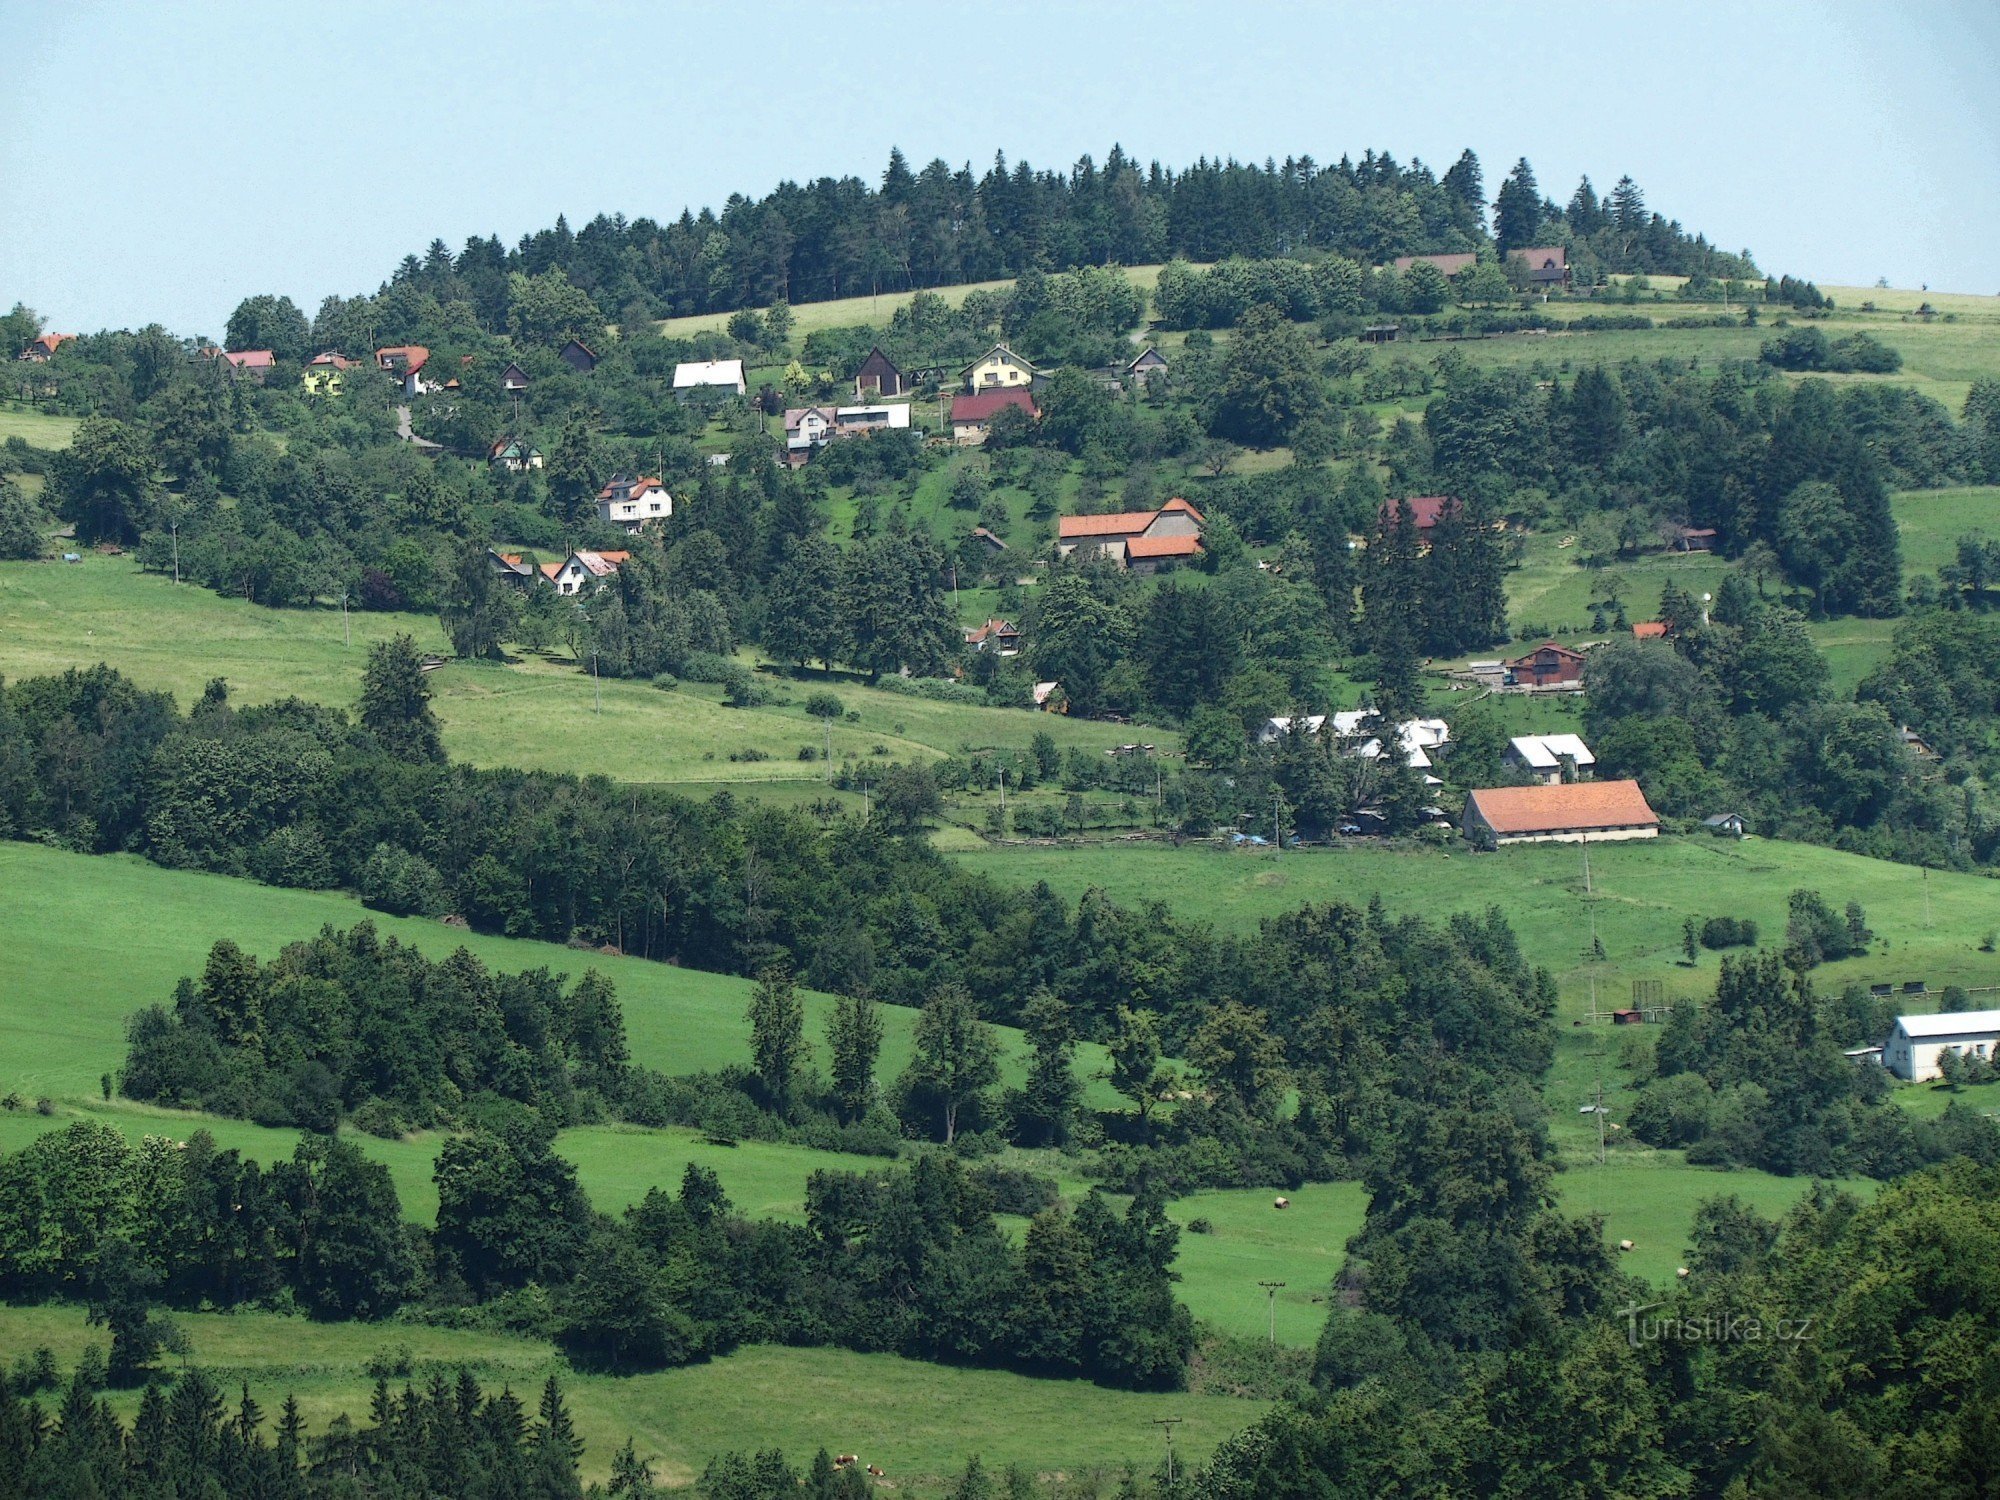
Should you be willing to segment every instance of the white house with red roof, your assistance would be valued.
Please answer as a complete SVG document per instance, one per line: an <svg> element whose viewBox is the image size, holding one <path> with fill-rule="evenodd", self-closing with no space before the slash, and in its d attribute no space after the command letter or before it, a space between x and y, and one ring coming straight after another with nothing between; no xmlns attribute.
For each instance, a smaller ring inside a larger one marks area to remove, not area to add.
<svg viewBox="0 0 2000 1500"><path fill-rule="evenodd" d="M1155 511L1064 517L1059 521L1058 545L1065 558L1080 548L1097 551L1114 562L1141 574L1151 573L1164 563L1190 560L1200 554L1204 516L1189 502L1177 496Z"/></svg>
<svg viewBox="0 0 2000 1500"><path fill-rule="evenodd" d="M74 340L77 335L61 333L45 333L30 342L18 356L20 360L39 363L47 362L63 343Z"/></svg>
<svg viewBox="0 0 2000 1500"><path fill-rule="evenodd" d="M950 408L950 421L955 442L962 445L984 444L994 418L1001 410L1011 407L1021 410L1033 421L1039 419L1039 409L1026 385L954 396Z"/></svg>
<svg viewBox="0 0 2000 1500"><path fill-rule="evenodd" d="M261 383L275 366L275 352L266 348L259 350L220 351L220 356L229 366L234 373L244 375Z"/></svg>
<svg viewBox="0 0 2000 1500"><path fill-rule="evenodd" d="M399 381L405 398L423 395L433 387L421 377L421 373L429 361L430 352L426 346L410 345L406 346L386 346L377 350L375 356L378 367Z"/></svg>
<svg viewBox="0 0 2000 1500"><path fill-rule="evenodd" d="M588 591L593 593L607 584L631 555L629 551L597 551L577 549L561 564L556 566L551 578L559 595L572 596Z"/></svg>
<svg viewBox="0 0 2000 1500"><path fill-rule="evenodd" d="M598 494L597 504L600 520L606 524L618 526L635 535L648 524L670 518L673 513L674 500L658 477L615 475Z"/></svg>

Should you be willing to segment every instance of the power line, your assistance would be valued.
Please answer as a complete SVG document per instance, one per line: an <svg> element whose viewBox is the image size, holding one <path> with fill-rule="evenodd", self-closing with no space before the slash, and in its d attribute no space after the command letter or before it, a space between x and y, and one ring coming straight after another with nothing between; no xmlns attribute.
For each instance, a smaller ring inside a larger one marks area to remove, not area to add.
<svg viewBox="0 0 2000 1500"><path fill-rule="evenodd" d="M1151 1419L1147 1425L1158 1425L1162 1427L1165 1438L1166 1456L1166 1476L1169 1489L1174 1486L1174 1474L1172 1428L1186 1419L1178 1417L1172 1417Z"/></svg>
<svg viewBox="0 0 2000 1500"><path fill-rule="evenodd" d="M1270 1345L1275 1351L1275 1297L1276 1291L1285 1287L1288 1283L1278 1280L1260 1280L1257 1284L1267 1292L1270 1324Z"/></svg>

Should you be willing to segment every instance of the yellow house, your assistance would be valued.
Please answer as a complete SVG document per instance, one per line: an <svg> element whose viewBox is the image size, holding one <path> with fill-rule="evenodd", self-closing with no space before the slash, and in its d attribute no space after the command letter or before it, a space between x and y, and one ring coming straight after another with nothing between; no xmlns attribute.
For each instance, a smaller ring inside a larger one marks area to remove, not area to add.
<svg viewBox="0 0 2000 1500"><path fill-rule="evenodd" d="M962 373L968 391L975 394L985 391L1030 386L1037 372L1032 364L1012 351L1004 344L997 344L985 355L964 369Z"/></svg>
<svg viewBox="0 0 2000 1500"><path fill-rule="evenodd" d="M308 361L302 374L301 383L306 392L313 395L334 396L340 393L343 383L343 372L359 363L332 352L322 352Z"/></svg>

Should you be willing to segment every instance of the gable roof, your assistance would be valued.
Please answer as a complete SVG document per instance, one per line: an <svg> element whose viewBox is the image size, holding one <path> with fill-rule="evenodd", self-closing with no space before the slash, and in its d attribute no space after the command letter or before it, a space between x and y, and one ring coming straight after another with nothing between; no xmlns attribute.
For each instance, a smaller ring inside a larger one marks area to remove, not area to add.
<svg viewBox="0 0 2000 1500"><path fill-rule="evenodd" d="M1566 268L1566 246L1554 246L1515 248L1508 252L1508 259L1520 259L1537 268L1552 264L1555 269Z"/></svg>
<svg viewBox="0 0 2000 1500"><path fill-rule="evenodd" d="M676 365L673 384L676 390L707 386L736 386L744 383L744 367L741 358L684 362Z"/></svg>
<svg viewBox="0 0 2000 1500"><path fill-rule="evenodd" d="M856 374L861 375L871 373L871 367L878 372L884 368L899 375L901 371L878 345L873 345Z"/></svg>
<svg viewBox="0 0 2000 1500"><path fill-rule="evenodd" d="M566 355L572 348L580 351L593 363L597 362L599 358L591 348L579 339L571 338L558 351L559 356Z"/></svg>
<svg viewBox="0 0 2000 1500"><path fill-rule="evenodd" d="M1399 522L1402 506L1408 506L1413 519L1414 528L1419 531L1431 530L1444 515L1448 507L1455 503L1454 497L1443 495L1424 495L1384 501L1377 515L1384 524L1392 526Z"/></svg>
<svg viewBox="0 0 2000 1500"><path fill-rule="evenodd" d="M61 333L43 333L27 345L27 353L39 349L45 354L52 355L65 342L74 340L77 336L73 334Z"/></svg>
<svg viewBox="0 0 2000 1500"><path fill-rule="evenodd" d="M1531 665L1536 657L1542 653L1552 651L1563 657L1580 661L1584 659L1581 653L1549 640L1532 649L1521 657L1509 661L1505 664L1510 667Z"/></svg>
<svg viewBox="0 0 2000 1500"><path fill-rule="evenodd" d="M274 365L275 355L271 349L258 350L224 351L221 357L235 369L269 369Z"/></svg>
<svg viewBox="0 0 2000 1500"><path fill-rule="evenodd" d="M1059 536L1063 538L1101 536L1137 536L1145 531L1157 517L1158 512L1123 512L1119 513L1079 516L1067 516L1059 519Z"/></svg>
<svg viewBox="0 0 2000 1500"><path fill-rule="evenodd" d="M527 374L518 363L510 361L501 372L501 380L503 385L511 380L517 380L523 384L529 383L529 378Z"/></svg>
<svg viewBox="0 0 2000 1500"><path fill-rule="evenodd" d="M1190 515L1199 523L1205 524L1205 517L1192 503L1181 497L1174 497L1159 508L1161 513L1172 512L1180 512Z"/></svg>
<svg viewBox="0 0 2000 1500"><path fill-rule="evenodd" d="M1002 409L1010 406L1020 408L1032 417L1038 417L1039 413L1029 392L1023 386L954 397L951 406L951 420L954 424L983 422L989 420Z"/></svg>
<svg viewBox="0 0 2000 1500"><path fill-rule="evenodd" d="M1668 632L1668 627L1664 622L1654 621L1642 621L1631 625L1632 633L1635 639L1644 640L1665 638Z"/></svg>
<svg viewBox="0 0 2000 1500"><path fill-rule="evenodd" d="M1526 834L1657 825L1658 819L1634 779L1553 785L1480 789L1469 793L1469 804L1496 834Z"/></svg>
<svg viewBox="0 0 2000 1500"><path fill-rule="evenodd" d="M809 406L811 407L787 409L784 414L784 424L786 431L790 432L798 428L809 415L816 414L829 425L835 424L836 418L835 409L829 406Z"/></svg>
<svg viewBox="0 0 2000 1500"><path fill-rule="evenodd" d="M1912 1039L2000 1031L2000 1009L1920 1015L1898 1016L1896 1027Z"/></svg>
<svg viewBox="0 0 2000 1500"><path fill-rule="evenodd" d="M385 346L376 350L376 362L380 368L406 374L414 374L423 368L429 357L430 351L426 346L408 345L404 346Z"/></svg>
<svg viewBox="0 0 2000 1500"><path fill-rule="evenodd" d="M1126 544L1127 557L1131 559L1149 559L1197 555L1202 549L1201 538L1196 534L1157 537L1141 536L1130 537Z"/></svg>
<svg viewBox="0 0 2000 1500"><path fill-rule="evenodd" d="M1168 365L1165 359L1153 345L1147 344L1124 368L1129 371L1138 369L1143 364L1153 368L1164 368Z"/></svg>
<svg viewBox="0 0 2000 1500"><path fill-rule="evenodd" d="M331 351L324 351L313 356L307 363L307 368L343 370L355 367L360 362Z"/></svg>
<svg viewBox="0 0 2000 1500"><path fill-rule="evenodd" d="M1031 372L1035 372L1037 367L1029 360L1013 351L1005 342L1000 342L991 347L987 352L962 368L960 374L968 374L980 365L999 356Z"/></svg>
<svg viewBox="0 0 2000 1500"><path fill-rule="evenodd" d="M1008 544L990 529L984 526L975 526L972 532L973 536L989 544L997 550L1009 550Z"/></svg>
<svg viewBox="0 0 2000 1500"><path fill-rule="evenodd" d="M604 578L616 573L620 565L630 558L630 551L596 551L580 549L574 551L562 566L566 568L569 562L574 562L594 577Z"/></svg>
<svg viewBox="0 0 2000 1500"><path fill-rule="evenodd" d="M1532 769L1546 771L1556 770L1564 758L1573 761L1579 768L1595 765L1595 757L1581 737L1571 733L1517 736L1510 740L1510 745L1518 757Z"/></svg>

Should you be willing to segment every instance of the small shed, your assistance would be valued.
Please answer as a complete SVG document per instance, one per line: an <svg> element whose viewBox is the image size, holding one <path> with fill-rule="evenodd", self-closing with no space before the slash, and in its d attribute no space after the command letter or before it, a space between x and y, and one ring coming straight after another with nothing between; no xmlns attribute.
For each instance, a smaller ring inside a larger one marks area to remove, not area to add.
<svg viewBox="0 0 2000 1500"><path fill-rule="evenodd" d="M572 338L558 352L558 357L578 372L586 374L590 373L599 361L599 357L587 346L579 340Z"/></svg>
<svg viewBox="0 0 2000 1500"><path fill-rule="evenodd" d="M1357 337L1360 342L1368 344L1383 344L1396 342L1400 334L1400 325L1394 324L1366 325Z"/></svg>
<svg viewBox="0 0 2000 1500"><path fill-rule="evenodd" d="M1742 815L1735 813L1720 813L1703 819L1703 826L1716 836L1741 839L1747 836L1747 825Z"/></svg>
<svg viewBox="0 0 2000 1500"><path fill-rule="evenodd" d="M517 363L509 362L501 373L500 382L503 392L509 395L515 395L526 391L530 383L528 375Z"/></svg>
<svg viewBox="0 0 2000 1500"><path fill-rule="evenodd" d="M860 399L871 393L879 397L899 396L904 394L906 387L903 373L878 346L873 346L855 376L854 387L856 398Z"/></svg>

